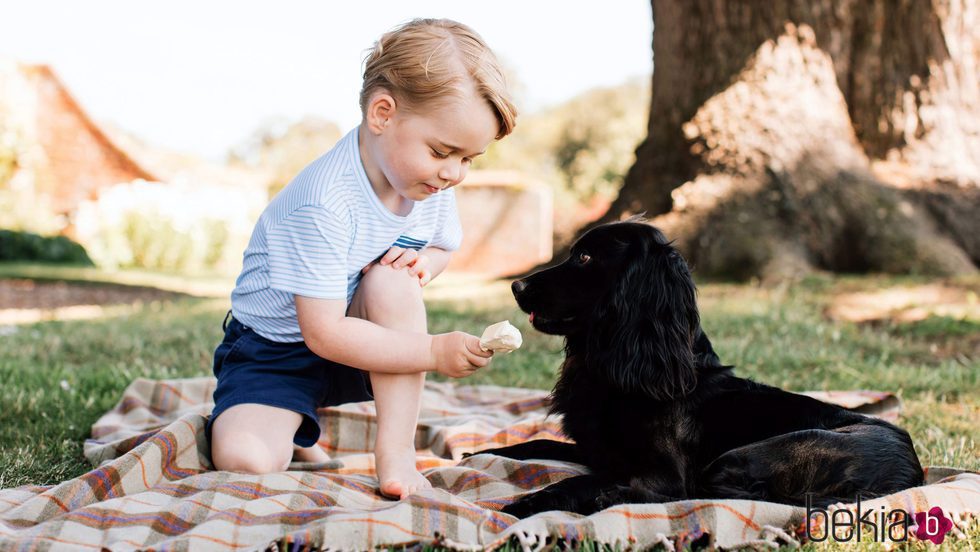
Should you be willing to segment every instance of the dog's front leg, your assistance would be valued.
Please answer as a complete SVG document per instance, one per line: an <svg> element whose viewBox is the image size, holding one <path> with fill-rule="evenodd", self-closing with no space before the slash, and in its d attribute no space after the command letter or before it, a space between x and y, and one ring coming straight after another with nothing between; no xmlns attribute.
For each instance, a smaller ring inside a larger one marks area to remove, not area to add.
<svg viewBox="0 0 980 552"><path fill-rule="evenodd" d="M593 512L579 512L586 515L617 505L627 504L662 503L683 500L683 496L672 496L656 492L640 487L625 485L610 485L601 490L592 500Z"/></svg>
<svg viewBox="0 0 980 552"><path fill-rule="evenodd" d="M566 479L526 496L503 508L502 512L522 518L546 511L567 511L588 515L619 504L651 503L660 503L678 500L682 497L664 495L640 487L618 484L591 474L587 474Z"/></svg>
<svg viewBox="0 0 980 552"><path fill-rule="evenodd" d="M473 453L463 453L464 458L478 454L492 454L503 457L519 460L539 459L546 460L554 460L585 464L577 446L573 443L562 442L548 439L536 439L514 445L481 451Z"/></svg>
<svg viewBox="0 0 980 552"><path fill-rule="evenodd" d="M678 465L662 465L659 469L643 475L633 476L626 485L611 485L604 488L595 496L594 503L597 511L620 504L655 503L671 502L685 499L688 495L685 489L684 478Z"/></svg>
<svg viewBox="0 0 980 552"><path fill-rule="evenodd" d="M583 502L579 512L587 515L619 504L658 503L672 502L685 499L689 496L685 484L685 479L682 467L669 459L664 458L655 469L650 469L644 473L631 476L627 481L621 484L610 484L602 486L590 500Z"/></svg>
<svg viewBox="0 0 980 552"><path fill-rule="evenodd" d="M588 504L589 500L593 500L608 484L594 475L589 474L567 478L538 491L525 496L505 507L501 511L519 518L526 518L543 511L568 511L588 514L596 511L592 505Z"/></svg>

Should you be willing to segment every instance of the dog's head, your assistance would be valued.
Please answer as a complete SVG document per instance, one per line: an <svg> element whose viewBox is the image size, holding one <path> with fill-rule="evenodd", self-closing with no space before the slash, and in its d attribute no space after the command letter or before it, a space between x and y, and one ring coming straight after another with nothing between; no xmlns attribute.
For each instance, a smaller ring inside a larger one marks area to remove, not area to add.
<svg viewBox="0 0 980 552"><path fill-rule="evenodd" d="M682 395L693 386L695 379L693 344L700 328L695 296L696 291L687 263L658 229L642 222L630 221L600 225L585 234L572 246L569 258L562 263L512 283L512 290L521 309L530 314L532 326L544 333L567 336L571 353L584 355L586 365L605 374L613 384L625 391L643 393L655 398L664 399Z"/></svg>

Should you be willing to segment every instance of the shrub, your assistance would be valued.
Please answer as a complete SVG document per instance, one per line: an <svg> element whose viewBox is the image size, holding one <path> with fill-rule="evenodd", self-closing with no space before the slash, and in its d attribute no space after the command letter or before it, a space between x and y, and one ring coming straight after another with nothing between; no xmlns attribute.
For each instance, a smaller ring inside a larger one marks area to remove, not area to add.
<svg viewBox="0 0 980 552"><path fill-rule="evenodd" d="M97 200L85 202L79 208L75 220L79 241L85 245L98 265L104 267L134 267L168 271L232 273L240 269L242 252L247 244L254 223L265 204L265 190L261 188L206 186L185 182L166 184L138 181L104 189Z"/></svg>
<svg viewBox="0 0 980 552"><path fill-rule="evenodd" d="M92 266L92 262L83 246L63 236L57 236L47 237L28 232L8 230L0 230L0 261L32 261L73 264L78 264Z"/></svg>

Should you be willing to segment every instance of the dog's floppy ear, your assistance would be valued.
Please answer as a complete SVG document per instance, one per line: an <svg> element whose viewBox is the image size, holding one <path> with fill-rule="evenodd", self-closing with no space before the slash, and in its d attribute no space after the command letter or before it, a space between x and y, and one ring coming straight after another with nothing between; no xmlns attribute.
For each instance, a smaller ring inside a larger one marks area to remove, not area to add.
<svg viewBox="0 0 980 552"><path fill-rule="evenodd" d="M630 259L618 286L600 308L590 335L588 350L589 364L604 373L614 385L626 392L644 394L660 401L682 396L692 390L697 380L692 347L700 325L695 296L696 290L686 262L671 245L648 240L636 251L629 251Z"/></svg>

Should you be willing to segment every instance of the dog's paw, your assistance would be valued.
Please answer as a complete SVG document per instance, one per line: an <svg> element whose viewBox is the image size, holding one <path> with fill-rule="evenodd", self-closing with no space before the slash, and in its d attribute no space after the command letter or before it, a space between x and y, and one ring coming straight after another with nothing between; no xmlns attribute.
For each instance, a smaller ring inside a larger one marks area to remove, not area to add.
<svg viewBox="0 0 980 552"><path fill-rule="evenodd" d="M462 454L462 458L468 458L473 456L482 455L495 455L502 456L506 457L506 454L497 454L500 452L505 452L506 447L502 447L500 448L494 448L471 452L465 452Z"/></svg>
<svg viewBox="0 0 980 552"><path fill-rule="evenodd" d="M619 496L615 493L610 492L605 489L597 494L591 506L594 511L600 511L613 506L620 504L619 500Z"/></svg>
<svg viewBox="0 0 980 552"><path fill-rule="evenodd" d="M488 449L486 450L470 452L463 452L461 458L466 459L475 456L489 454L493 454L494 449Z"/></svg>
<svg viewBox="0 0 980 552"><path fill-rule="evenodd" d="M635 488L625 485L614 485L601 489L594 498L584 503L578 512L587 515L615 506L623 504L652 503L660 503L671 502L684 499L679 497L672 497L652 491Z"/></svg>

